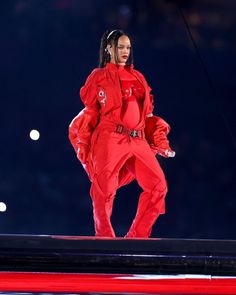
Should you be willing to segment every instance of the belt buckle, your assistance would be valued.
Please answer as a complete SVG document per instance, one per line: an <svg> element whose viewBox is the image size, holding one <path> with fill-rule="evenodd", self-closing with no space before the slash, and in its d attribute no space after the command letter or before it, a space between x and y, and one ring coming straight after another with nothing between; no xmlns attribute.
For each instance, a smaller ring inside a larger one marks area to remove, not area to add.
<svg viewBox="0 0 236 295"><path fill-rule="evenodd" d="M133 130L130 132L130 136L133 137L133 138L138 136L138 134L137 130Z"/></svg>

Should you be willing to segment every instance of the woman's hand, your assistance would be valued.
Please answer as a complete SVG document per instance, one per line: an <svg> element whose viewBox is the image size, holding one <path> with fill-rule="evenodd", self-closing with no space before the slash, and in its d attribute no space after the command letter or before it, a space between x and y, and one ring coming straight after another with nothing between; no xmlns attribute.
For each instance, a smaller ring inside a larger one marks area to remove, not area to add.
<svg viewBox="0 0 236 295"><path fill-rule="evenodd" d="M164 149L158 148L157 151L157 153L163 157L168 158L175 157L175 153L176 155L175 151L174 151L170 149Z"/></svg>
<svg viewBox="0 0 236 295"><path fill-rule="evenodd" d="M175 151L171 150L167 150L169 149L165 150L165 155L168 157L175 157L175 153L176 155Z"/></svg>

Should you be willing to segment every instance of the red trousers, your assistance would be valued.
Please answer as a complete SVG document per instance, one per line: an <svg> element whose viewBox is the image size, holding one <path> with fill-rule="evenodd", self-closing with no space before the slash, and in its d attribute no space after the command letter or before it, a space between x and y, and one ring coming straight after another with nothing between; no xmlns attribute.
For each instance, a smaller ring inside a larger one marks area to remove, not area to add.
<svg viewBox="0 0 236 295"><path fill-rule="evenodd" d="M132 174L139 184L143 191L139 198L136 215L128 232L126 237L133 237L148 238L151 233L152 227L159 215L165 213L165 196L167 192L167 185L164 174L155 156L145 138L133 137L127 134L120 134L105 126L100 126L99 131L97 129L93 135L91 156L93 164L93 169L94 173L90 193L92 200L96 236L109 237L115 237L115 233L110 220L112 212L114 198L117 190L121 185L121 179L127 171Z"/></svg>

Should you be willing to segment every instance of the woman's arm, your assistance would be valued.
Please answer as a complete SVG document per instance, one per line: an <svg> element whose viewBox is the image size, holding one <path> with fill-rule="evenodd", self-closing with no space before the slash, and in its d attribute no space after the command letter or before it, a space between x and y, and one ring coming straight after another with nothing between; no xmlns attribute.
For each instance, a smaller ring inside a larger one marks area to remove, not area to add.
<svg viewBox="0 0 236 295"><path fill-rule="evenodd" d="M171 129L168 123L160 117L158 116L153 115L154 105L154 98L153 94L150 93L152 89L151 88L148 84L143 75L139 72L139 75L142 75L142 77L147 86L147 88L149 92L149 106L145 121L145 136L151 148L154 152L156 154L158 154L164 157L173 157L175 156L175 152L171 149L169 145L169 141L167 137Z"/></svg>
<svg viewBox="0 0 236 295"><path fill-rule="evenodd" d="M173 157L175 156L175 152L170 148L169 143L167 136L171 129L168 123L161 118L161 117L152 115L154 116L148 117L146 118L145 125L145 135L147 140L154 152L164 157Z"/></svg>
<svg viewBox="0 0 236 295"><path fill-rule="evenodd" d="M100 109L99 105L97 101L96 85L97 77L97 73L100 69L95 69L89 76L86 81L84 86L80 89L80 96L85 106L85 107L72 121L69 126L69 139L76 152L77 156L83 165L86 161L90 148L90 140L93 132L99 120L100 113L99 109Z"/></svg>

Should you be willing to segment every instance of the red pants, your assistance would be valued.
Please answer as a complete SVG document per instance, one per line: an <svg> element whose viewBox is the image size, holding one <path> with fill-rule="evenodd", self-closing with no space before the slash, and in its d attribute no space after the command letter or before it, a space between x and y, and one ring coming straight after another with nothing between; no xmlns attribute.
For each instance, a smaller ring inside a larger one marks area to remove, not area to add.
<svg viewBox="0 0 236 295"><path fill-rule="evenodd" d="M93 208L96 236L111 237L115 237L115 233L111 224L110 218L112 213L113 203L116 191L121 184L121 179L127 171L131 173L143 190L139 199L136 215L126 237L138 237L147 238L150 236L152 227L159 215L165 213L165 196L167 192L167 186L164 174L155 156L145 138L133 138L126 134L119 134L103 127L94 135L93 142L92 156L94 175L90 192L93 203Z"/></svg>

